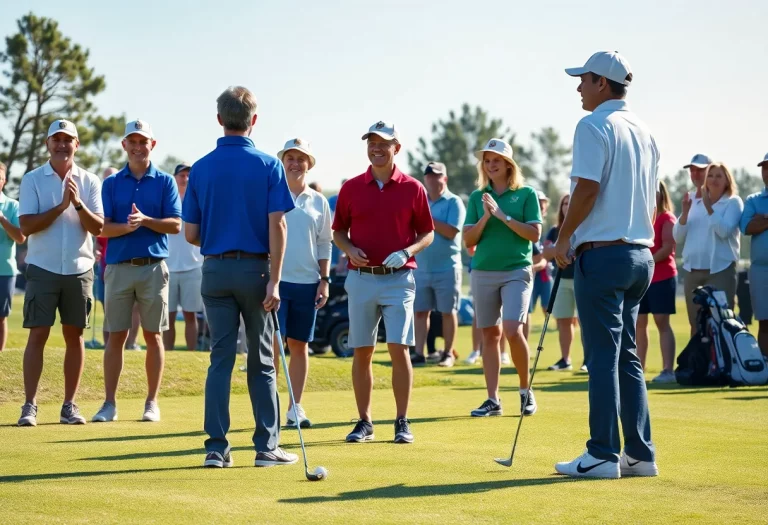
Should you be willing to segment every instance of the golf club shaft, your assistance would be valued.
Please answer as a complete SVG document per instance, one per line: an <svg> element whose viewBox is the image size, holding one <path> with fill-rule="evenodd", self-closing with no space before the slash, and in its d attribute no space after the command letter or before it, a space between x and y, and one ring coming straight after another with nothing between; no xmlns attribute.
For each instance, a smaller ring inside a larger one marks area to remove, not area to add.
<svg viewBox="0 0 768 525"><path fill-rule="evenodd" d="M271 314L275 330L275 337L277 340L283 368L289 394L294 414L294 419L296 423L305 469L305 474L309 475L307 458L300 425L290 378L284 350L282 336L277 315L275 310L271 310Z"/></svg>
<svg viewBox="0 0 768 525"><path fill-rule="evenodd" d="M561 276L561 270L558 268L549 301L547 306L545 318L537 350L526 393L523 409L527 406L535 375L540 355L543 348L543 344L556 295L559 287ZM514 458L515 452L519 434L524 416L521 409L520 418L514 440L510 459L510 463Z"/></svg>

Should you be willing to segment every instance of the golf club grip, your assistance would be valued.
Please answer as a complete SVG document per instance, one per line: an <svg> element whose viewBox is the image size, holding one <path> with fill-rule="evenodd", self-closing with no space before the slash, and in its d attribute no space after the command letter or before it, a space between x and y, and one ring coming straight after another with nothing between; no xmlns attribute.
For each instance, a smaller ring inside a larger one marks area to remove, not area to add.
<svg viewBox="0 0 768 525"><path fill-rule="evenodd" d="M553 286L548 303L546 312L551 315L553 308L554 304L558 290L561 278L562 270L558 267L555 277Z"/></svg>
<svg viewBox="0 0 768 525"><path fill-rule="evenodd" d="M278 321L277 311L274 309L270 311L270 315L271 315L274 327L275 332L280 332L279 319Z"/></svg>

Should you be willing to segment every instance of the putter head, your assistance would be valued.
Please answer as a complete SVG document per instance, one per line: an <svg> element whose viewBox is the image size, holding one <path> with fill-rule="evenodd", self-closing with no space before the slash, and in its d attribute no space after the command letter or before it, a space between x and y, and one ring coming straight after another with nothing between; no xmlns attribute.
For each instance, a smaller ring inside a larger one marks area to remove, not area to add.
<svg viewBox="0 0 768 525"><path fill-rule="evenodd" d="M506 467L511 467L512 463L512 459L511 457L509 458L495 458L494 461L499 464Z"/></svg>
<svg viewBox="0 0 768 525"><path fill-rule="evenodd" d="M328 471L324 467L320 466L315 468L312 472L305 470L306 478L310 481L320 481L325 480L328 476Z"/></svg>

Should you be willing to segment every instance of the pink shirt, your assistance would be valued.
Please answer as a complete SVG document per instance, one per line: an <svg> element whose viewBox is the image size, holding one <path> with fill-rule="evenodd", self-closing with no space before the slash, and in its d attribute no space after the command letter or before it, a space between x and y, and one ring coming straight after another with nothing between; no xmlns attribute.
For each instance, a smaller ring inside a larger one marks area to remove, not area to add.
<svg viewBox="0 0 768 525"><path fill-rule="evenodd" d="M653 283L669 279L677 275L677 270L675 262L675 247L666 259L656 262L652 282ZM662 248L662 231L665 224L670 223L674 225L676 221L675 215L668 211L657 215L654 225L654 245L651 249L651 253L654 254Z"/></svg>

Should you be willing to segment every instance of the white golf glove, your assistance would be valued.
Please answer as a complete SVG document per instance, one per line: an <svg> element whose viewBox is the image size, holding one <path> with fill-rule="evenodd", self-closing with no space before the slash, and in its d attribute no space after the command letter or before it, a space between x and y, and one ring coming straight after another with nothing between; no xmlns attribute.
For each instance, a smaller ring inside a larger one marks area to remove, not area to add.
<svg viewBox="0 0 768 525"><path fill-rule="evenodd" d="M405 265L408 260L408 256L406 254L402 249L391 254L384 260L383 265L389 268L398 269Z"/></svg>

